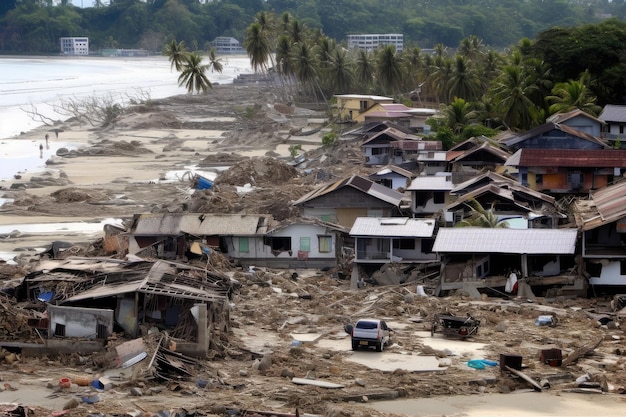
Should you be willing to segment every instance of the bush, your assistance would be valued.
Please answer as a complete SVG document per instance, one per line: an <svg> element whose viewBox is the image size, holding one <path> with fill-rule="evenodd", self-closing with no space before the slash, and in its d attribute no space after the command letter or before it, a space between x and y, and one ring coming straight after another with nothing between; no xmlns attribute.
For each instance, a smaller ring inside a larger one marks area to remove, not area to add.
<svg viewBox="0 0 626 417"><path fill-rule="evenodd" d="M337 136L334 132L330 132L322 137L322 145L325 147L330 147L336 145L337 141Z"/></svg>

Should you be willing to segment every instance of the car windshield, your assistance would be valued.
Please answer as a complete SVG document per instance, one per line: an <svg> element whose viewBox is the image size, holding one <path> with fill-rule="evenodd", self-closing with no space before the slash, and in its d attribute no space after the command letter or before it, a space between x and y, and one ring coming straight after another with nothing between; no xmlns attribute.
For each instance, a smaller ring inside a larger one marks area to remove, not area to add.
<svg viewBox="0 0 626 417"><path fill-rule="evenodd" d="M363 329L375 329L378 327L378 323L374 321L360 321L356 323L356 328Z"/></svg>

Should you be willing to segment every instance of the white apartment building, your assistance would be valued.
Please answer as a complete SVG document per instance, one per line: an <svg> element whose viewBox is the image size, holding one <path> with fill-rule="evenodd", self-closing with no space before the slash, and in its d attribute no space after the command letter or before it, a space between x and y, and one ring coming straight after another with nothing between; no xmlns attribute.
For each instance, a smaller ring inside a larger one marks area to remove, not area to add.
<svg viewBox="0 0 626 417"><path fill-rule="evenodd" d="M212 47L216 50L217 53L230 54L238 54L245 53L244 49L240 44L238 40L232 37L216 37L211 43Z"/></svg>
<svg viewBox="0 0 626 417"><path fill-rule="evenodd" d="M87 37L61 37L60 40L60 49L62 55L89 55L89 41Z"/></svg>
<svg viewBox="0 0 626 417"><path fill-rule="evenodd" d="M347 36L348 42L348 48L352 49L353 48L364 49L368 51L372 51L380 46L391 45L395 46L396 52L401 52L403 49L403 34L355 34Z"/></svg>

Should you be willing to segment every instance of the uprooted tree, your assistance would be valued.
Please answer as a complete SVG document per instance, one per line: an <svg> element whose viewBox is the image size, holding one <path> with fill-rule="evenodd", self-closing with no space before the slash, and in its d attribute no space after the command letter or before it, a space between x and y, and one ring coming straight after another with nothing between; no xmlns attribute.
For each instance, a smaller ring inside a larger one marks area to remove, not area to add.
<svg viewBox="0 0 626 417"><path fill-rule="evenodd" d="M52 113L62 119L73 119L80 123L87 123L93 126L100 126L104 127L112 123L120 116L125 113L129 105L145 104L150 102L149 92L141 89L137 89L131 94L126 93L115 95L111 93L99 96L95 94L87 97L70 96L60 99L58 103L52 105ZM38 109L35 105L31 103L29 108L21 108L21 110L27 113L31 119L42 124L52 126L58 123L54 118L45 114Z"/></svg>

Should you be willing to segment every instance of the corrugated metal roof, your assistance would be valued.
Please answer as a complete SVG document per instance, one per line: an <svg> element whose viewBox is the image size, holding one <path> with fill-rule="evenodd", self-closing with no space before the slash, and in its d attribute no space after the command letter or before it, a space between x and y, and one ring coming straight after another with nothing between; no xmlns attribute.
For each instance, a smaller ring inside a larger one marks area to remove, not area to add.
<svg viewBox="0 0 626 417"><path fill-rule="evenodd" d="M435 226L435 219L395 218L384 218L360 217L356 219L350 233L351 236L372 236L395 237L432 237Z"/></svg>
<svg viewBox="0 0 626 417"><path fill-rule="evenodd" d="M565 121L569 120L578 116L582 116L594 121L600 124L604 124L604 122L588 113L585 112L579 109L575 109L565 113L556 113L552 115L545 120L548 122L557 123L561 123Z"/></svg>
<svg viewBox="0 0 626 417"><path fill-rule="evenodd" d="M407 190L408 191L437 190L435 191L448 191L452 189L454 185L452 182L452 179L450 175L442 176L425 175L423 176L419 176L413 179Z"/></svg>
<svg viewBox="0 0 626 417"><path fill-rule="evenodd" d="M370 179L371 178L378 176L386 175L392 173L392 172L398 174L407 178L411 178L415 177L416 174L413 173L403 168L399 167L395 165L389 165L373 174L370 175Z"/></svg>
<svg viewBox="0 0 626 417"><path fill-rule="evenodd" d="M608 223L616 221L626 217L626 180L622 182L608 186L592 194L589 200L580 200L575 202L574 210L577 226L581 227L584 231L591 230Z"/></svg>
<svg viewBox="0 0 626 417"><path fill-rule="evenodd" d="M578 232L577 229L528 229L482 228L465 227L461 228L439 228L433 248L433 251L440 253L446 252L463 253L500 253L523 254L574 254Z"/></svg>
<svg viewBox="0 0 626 417"><path fill-rule="evenodd" d="M555 209L555 198L548 195L517 184L502 184L488 183L483 186L459 196L457 200L445 207L446 211L453 211L458 207L468 203L471 200L480 200L486 195L490 194L497 197L500 201L506 200L526 212L533 212L539 214L542 210L546 209L544 204L549 204L552 213ZM534 203L532 206L529 201ZM537 207L543 207L541 210Z"/></svg>
<svg viewBox="0 0 626 417"><path fill-rule="evenodd" d="M305 195L293 203L299 205L335 191L341 188L348 186L356 189L375 198L382 200L396 207L399 207L404 197L403 194L367 179L354 174L352 177L346 178L339 181L322 186Z"/></svg>
<svg viewBox="0 0 626 417"><path fill-rule="evenodd" d="M519 150L505 162L505 166L526 167L570 167L593 168L613 168L618 167L622 168L626 167L626 150L603 149L593 150L563 149L535 149L525 148Z"/></svg>
<svg viewBox="0 0 626 417"><path fill-rule="evenodd" d="M473 148L468 149L458 154L458 151L452 151L452 157L448 156L447 159L448 161L457 162L467 158L471 159L470 156L478 152L487 152L496 156L500 158L504 161L511 155L507 152L493 146L486 142L483 142L482 144Z"/></svg>
<svg viewBox="0 0 626 417"><path fill-rule="evenodd" d="M562 124L550 123L546 123L542 125L532 129L518 136L509 137L500 141L507 146L512 146L534 137L539 136L556 129L575 137L577 137L599 145L605 148L609 148L607 144L594 136Z"/></svg>
<svg viewBox="0 0 626 417"><path fill-rule="evenodd" d="M598 118L605 122L613 122L626 123L626 105L617 105L607 104L603 109Z"/></svg>
<svg viewBox="0 0 626 417"><path fill-rule="evenodd" d="M190 213L151 213L138 215L135 217L131 233L135 235L177 235L183 233L201 236L210 235L264 235L270 222L269 215L222 214Z"/></svg>

